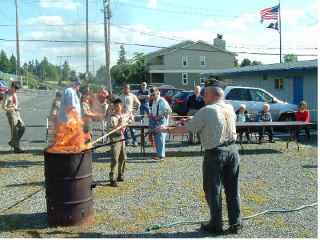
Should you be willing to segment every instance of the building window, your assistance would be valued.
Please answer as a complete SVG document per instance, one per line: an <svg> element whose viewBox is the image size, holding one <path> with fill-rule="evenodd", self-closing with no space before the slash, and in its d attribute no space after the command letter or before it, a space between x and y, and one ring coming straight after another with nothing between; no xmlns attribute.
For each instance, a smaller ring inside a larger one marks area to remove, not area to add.
<svg viewBox="0 0 320 240"><path fill-rule="evenodd" d="M200 56L200 66L205 66L205 56Z"/></svg>
<svg viewBox="0 0 320 240"><path fill-rule="evenodd" d="M188 74L186 73L182 73L182 85L188 85Z"/></svg>
<svg viewBox="0 0 320 240"><path fill-rule="evenodd" d="M277 90L283 89L283 78L278 78L276 79L275 80L275 89L279 89Z"/></svg>
<svg viewBox="0 0 320 240"><path fill-rule="evenodd" d="M204 84L205 82L205 77L200 77L200 84Z"/></svg>
<svg viewBox="0 0 320 240"><path fill-rule="evenodd" d="M187 67L188 63L188 57L184 56L182 58L182 67Z"/></svg>

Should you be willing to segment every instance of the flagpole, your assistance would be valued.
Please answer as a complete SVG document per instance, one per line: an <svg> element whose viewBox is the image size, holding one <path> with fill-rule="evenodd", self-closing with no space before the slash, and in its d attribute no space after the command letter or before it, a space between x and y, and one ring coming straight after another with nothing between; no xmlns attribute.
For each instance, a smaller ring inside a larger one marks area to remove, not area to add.
<svg viewBox="0 0 320 240"><path fill-rule="evenodd" d="M280 41L280 63L282 63L282 43L281 28L282 28L281 23L280 7L280 0L279 1L279 27Z"/></svg>

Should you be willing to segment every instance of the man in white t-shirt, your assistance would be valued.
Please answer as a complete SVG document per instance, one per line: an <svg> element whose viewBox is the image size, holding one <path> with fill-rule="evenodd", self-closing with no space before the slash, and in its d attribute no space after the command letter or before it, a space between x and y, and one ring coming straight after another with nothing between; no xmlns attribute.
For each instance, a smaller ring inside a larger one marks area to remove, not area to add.
<svg viewBox="0 0 320 240"><path fill-rule="evenodd" d="M129 116L134 115L139 111L141 105L139 100L135 94L130 93L130 87L129 83L124 85L123 94L118 97L121 99L122 103L125 107L124 109L125 113L129 115ZM131 128L130 129L132 140L132 145L136 147L138 146L138 144L135 135L135 129ZM125 136L126 140L125 141L127 146L131 145L130 144L128 139L127 138L129 137L128 132L129 131L128 126L125 130ZM136 107L136 111L134 113L134 106ZM134 123L134 118L132 118L132 123Z"/></svg>

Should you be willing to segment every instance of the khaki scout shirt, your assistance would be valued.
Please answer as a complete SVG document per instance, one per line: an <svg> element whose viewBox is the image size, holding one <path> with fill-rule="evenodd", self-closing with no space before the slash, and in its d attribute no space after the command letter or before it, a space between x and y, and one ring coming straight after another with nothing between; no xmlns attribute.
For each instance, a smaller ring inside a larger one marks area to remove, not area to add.
<svg viewBox="0 0 320 240"><path fill-rule="evenodd" d="M17 96L16 94L11 92L11 90L9 90L5 95L3 100L3 104L2 107L6 109L3 110L10 109L14 110L11 113L7 111L6 110L6 114L8 118L9 124L13 123L13 125L19 124L18 123L19 121L21 125L24 125L23 121L18 111L18 101ZM16 105L14 102L13 95L15 95L16 99Z"/></svg>
<svg viewBox="0 0 320 240"><path fill-rule="evenodd" d="M130 93L127 95L125 95L123 94L118 97L121 99L122 103L125 107L125 109L124 109L127 114L131 114L133 111L133 106L136 105L136 106L140 105L140 102L136 95Z"/></svg>
<svg viewBox="0 0 320 240"><path fill-rule="evenodd" d="M16 94L11 92L11 90L9 90L5 95L3 101L3 105L1 105L7 109L9 109L16 110L18 107L18 102ZM16 105L14 102L13 95L15 95L16 99Z"/></svg>
<svg viewBox="0 0 320 240"><path fill-rule="evenodd" d="M108 119L106 120L108 121L107 124L109 132L118 127L122 124L126 123L128 120L128 116L127 114L123 114L121 113L120 115L114 114ZM110 135L110 137L124 136L121 130L122 129L120 129L115 132L115 133Z"/></svg>
<svg viewBox="0 0 320 240"><path fill-rule="evenodd" d="M236 116L232 105L226 103L222 100L217 100L219 101L214 101L208 105L202 108L196 113L192 119L185 124L185 127L189 129L193 134L200 133L201 144L204 149L208 150L216 147L228 141L236 141L236 129L235 124L236 120ZM225 115L223 111L227 112L229 123L227 123ZM232 134L231 139L230 140L229 132Z"/></svg>

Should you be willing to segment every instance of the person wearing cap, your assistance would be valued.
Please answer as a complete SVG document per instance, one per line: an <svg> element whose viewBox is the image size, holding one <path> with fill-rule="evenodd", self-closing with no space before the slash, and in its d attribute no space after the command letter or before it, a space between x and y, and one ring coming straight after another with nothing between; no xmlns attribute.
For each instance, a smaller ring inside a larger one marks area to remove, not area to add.
<svg viewBox="0 0 320 240"><path fill-rule="evenodd" d="M237 148L235 144L236 136L236 129L235 124L236 120L236 116L232 105L228 104L223 101L225 84L215 79L209 78L205 84L204 98L206 106L202 108L195 114L193 118L184 125L175 128L161 127L158 131L174 134L185 134L191 132L200 134L201 144L205 151L203 166L203 188L210 211L210 222L201 224L201 230L216 234L223 234L222 206L222 186L224 187L226 198L230 228L226 231L233 233L238 233L242 227L242 218L239 185L239 167L240 159Z"/></svg>
<svg viewBox="0 0 320 240"><path fill-rule="evenodd" d="M6 111L6 115L10 126L11 132L11 139L12 140L7 143L14 148L13 152L17 153L21 153L25 152L20 148L20 141L25 131L25 128L24 123L22 119L18 110L18 101L16 93L17 90L21 88L21 86L20 82L17 82L13 81L11 85L11 88L6 92L4 97L3 102L2 108Z"/></svg>
<svg viewBox="0 0 320 240"><path fill-rule="evenodd" d="M70 79L70 86L64 89L63 92L61 99L60 107L59 116L61 122L67 122L70 118L68 115L74 108L78 114L78 117L81 118L81 108L80 101L78 93L81 83L80 79L76 76L72 76Z"/></svg>

